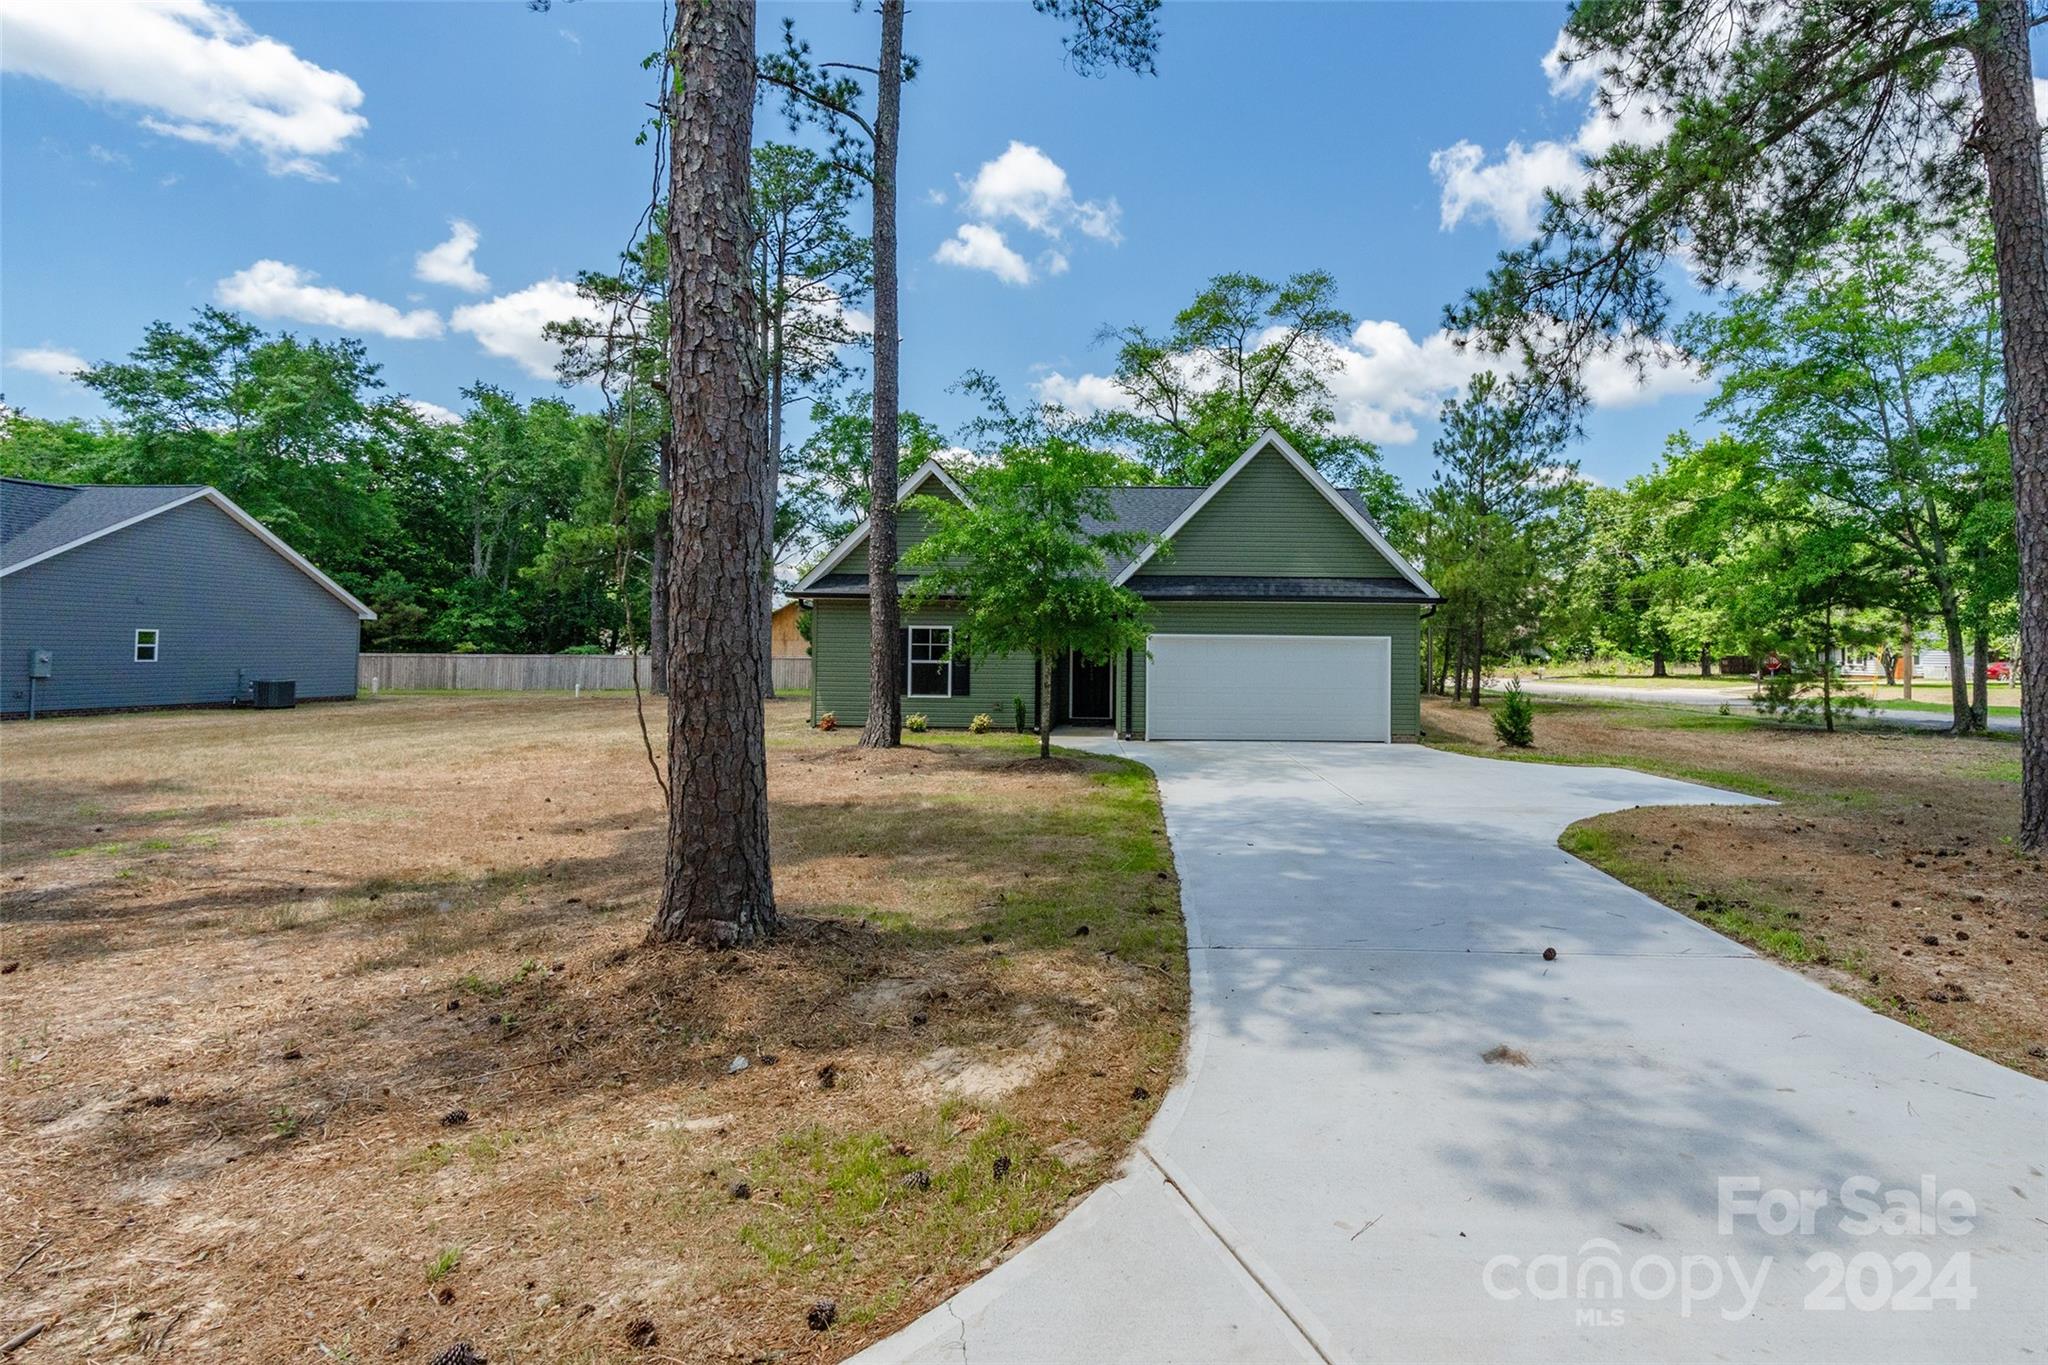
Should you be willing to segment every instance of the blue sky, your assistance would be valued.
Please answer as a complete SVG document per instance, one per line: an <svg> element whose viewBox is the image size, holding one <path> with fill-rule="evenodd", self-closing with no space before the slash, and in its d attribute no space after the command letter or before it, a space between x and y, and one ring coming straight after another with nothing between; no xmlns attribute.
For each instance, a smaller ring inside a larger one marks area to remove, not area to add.
<svg viewBox="0 0 2048 1365"><path fill-rule="evenodd" d="M98 415L93 395L62 376L66 364L122 356L148 323L226 299L274 329L364 336L393 391L454 409L462 386L482 378L527 395L554 391L538 330L578 268L610 265L648 194L648 152L633 145L649 86L638 61L660 41L660 9L647 4L565 3L542 15L516 3L234 4L173 0L154 12L0 0L0 381L9 403L43 416ZM924 64L906 93L901 208L905 403L947 426L969 413L948 387L970 366L990 370L1012 391L1099 400L1111 359L1093 340L1104 323L1164 324L1214 272L1330 269L1361 326L1350 347L1339 408L1410 486L1427 482L1434 410L1469 367L1438 336L1441 308L1479 275L1590 134L1586 90L1554 86L1543 65L1564 9L1545 4L1167 4L1157 78L1076 76L1063 62L1056 25L1020 4L924 2L909 16L908 45ZM1647 395L1612 375L1578 455L1589 474L1611 483L1648 467L1669 432L1693 421L1700 393L1674 372ZM823 56L872 61L873 14L821 2L763 8L763 42L791 15ZM757 137L785 136L775 105L758 112Z"/></svg>

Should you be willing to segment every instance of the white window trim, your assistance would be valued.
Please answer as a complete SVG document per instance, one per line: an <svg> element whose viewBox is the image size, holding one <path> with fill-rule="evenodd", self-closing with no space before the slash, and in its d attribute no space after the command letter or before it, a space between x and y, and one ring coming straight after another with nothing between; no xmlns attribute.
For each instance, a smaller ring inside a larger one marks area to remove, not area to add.
<svg viewBox="0 0 2048 1365"><path fill-rule="evenodd" d="M159 661L161 656L161 631L157 628L136 628L132 657L132 662L152 664ZM141 656L140 652L145 646L141 637L146 634L152 637L147 646L151 651L151 655L146 659Z"/></svg>
<svg viewBox="0 0 2048 1365"><path fill-rule="evenodd" d="M906 640L905 670L905 697L923 699L950 699L953 695L953 671L951 655L954 641L953 627L949 625L924 625L910 624L905 627L907 637L920 630L945 632L945 651L939 660L917 660L910 657ZM936 664L944 670L945 688L944 692L919 692L915 690L915 671L920 662L928 666Z"/></svg>

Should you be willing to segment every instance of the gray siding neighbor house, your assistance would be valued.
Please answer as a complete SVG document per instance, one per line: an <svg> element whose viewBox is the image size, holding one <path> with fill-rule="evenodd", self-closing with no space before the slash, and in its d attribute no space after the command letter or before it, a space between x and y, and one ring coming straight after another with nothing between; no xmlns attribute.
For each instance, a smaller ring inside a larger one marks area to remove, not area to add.
<svg viewBox="0 0 2048 1365"><path fill-rule="evenodd" d="M291 680L303 700L347 699L356 696L360 624L376 615L217 490L202 486L76 486L0 478L0 715L27 714L33 685L36 713L236 703L249 699L255 680ZM32 655L49 651L47 669L32 669Z"/></svg>

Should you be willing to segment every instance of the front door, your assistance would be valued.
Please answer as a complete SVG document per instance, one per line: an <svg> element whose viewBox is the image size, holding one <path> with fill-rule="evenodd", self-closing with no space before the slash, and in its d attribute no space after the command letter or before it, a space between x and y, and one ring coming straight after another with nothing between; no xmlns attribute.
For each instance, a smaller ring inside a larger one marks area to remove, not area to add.
<svg viewBox="0 0 2048 1365"><path fill-rule="evenodd" d="M1113 695L1110 663L1106 662L1090 662L1076 655L1069 655L1068 704L1069 720L1078 723L1110 723L1113 718Z"/></svg>

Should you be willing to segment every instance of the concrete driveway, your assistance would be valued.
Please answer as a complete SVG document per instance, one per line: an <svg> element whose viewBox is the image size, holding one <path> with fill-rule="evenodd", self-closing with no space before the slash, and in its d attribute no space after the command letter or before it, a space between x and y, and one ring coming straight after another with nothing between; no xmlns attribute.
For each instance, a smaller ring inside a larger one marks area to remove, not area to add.
<svg viewBox="0 0 2048 1365"><path fill-rule="evenodd" d="M1181 744L1123 746L1158 771L1182 880L1194 979L1188 1067L1121 1178L1092 1196L1047 1235L861 1361L1613 1360L2040 1360L2048 1343L2048 1087L1887 1020L1745 950L1621 885L1555 848L1564 825L1597 812L1637 805L1745 799L1632 772L1470 759L1413 746ZM1888 1226L1865 1229L1855 1201L1912 1201ZM1528 1066L1481 1055L1507 1046Z"/></svg>

